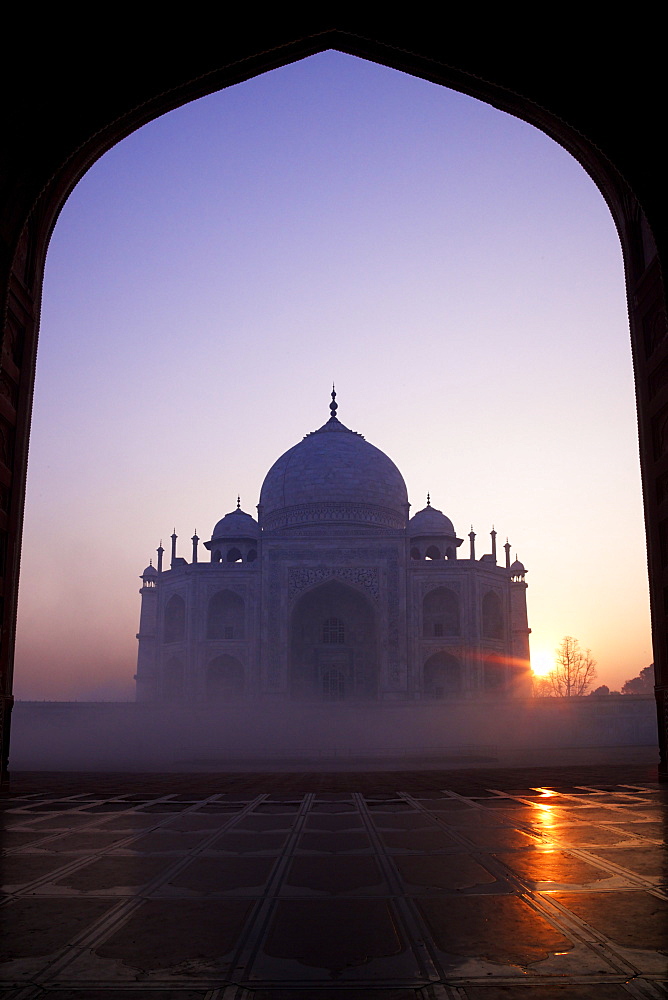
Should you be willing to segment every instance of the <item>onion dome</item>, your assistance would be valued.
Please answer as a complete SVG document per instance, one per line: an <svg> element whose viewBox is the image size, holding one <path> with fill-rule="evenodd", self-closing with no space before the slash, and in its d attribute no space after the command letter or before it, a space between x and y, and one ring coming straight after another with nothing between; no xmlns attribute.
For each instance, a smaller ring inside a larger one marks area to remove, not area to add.
<svg viewBox="0 0 668 1000"><path fill-rule="evenodd" d="M388 456L365 440L363 436L344 426L336 416L336 394L333 389L330 419L279 458L267 473L261 490L260 505L263 531L306 530L326 525L344 528L389 529L405 530L408 508L407 489L401 473Z"/></svg>
<svg viewBox="0 0 668 1000"><path fill-rule="evenodd" d="M409 520L408 533L411 538L444 536L455 537L455 529L450 519L439 510L433 507L429 503L426 507L418 512Z"/></svg>
<svg viewBox="0 0 668 1000"><path fill-rule="evenodd" d="M238 506L235 510L225 515L215 526L212 533L211 541L237 539L254 539L258 537L260 532L258 522L249 514L245 512Z"/></svg>
<svg viewBox="0 0 668 1000"><path fill-rule="evenodd" d="M512 578L519 578L523 579L527 571L524 566L520 561L516 559L512 564L509 571Z"/></svg>
<svg viewBox="0 0 668 1000"><path fill-rule="evenodd" d="M145 580L148 579L156 579L158 575L156 568L152 566L152 561L149 566L145 568L142 574L141 573L141 578Z"/></svg>

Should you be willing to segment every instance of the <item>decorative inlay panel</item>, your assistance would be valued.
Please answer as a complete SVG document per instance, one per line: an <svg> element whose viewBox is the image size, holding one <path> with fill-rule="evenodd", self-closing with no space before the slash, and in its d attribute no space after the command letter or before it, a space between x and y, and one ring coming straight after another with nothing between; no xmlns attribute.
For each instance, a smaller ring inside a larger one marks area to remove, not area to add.
<svg viewBox="0 0 668 1000"><path fill-rule="evenodd" d="M659 307L652 310L647 314L643 318L642 324L646 358L649 359L656 349L663 341L666 337L668 333L668 326L666 320L666 313Z"/></svg>
<svg viewBox="0 0 668 1000"><path fill-rule="evenodd" d="M8 373L4 371L0 373L0 394L14 409L16 408L17 386L15 382L9 378Z"/></svg>
<svg viewBox="0 0 668 1000"><path fill-rule="evenodd" d="M3 364L6 358L17 367L21 365L25 335L25 328L11 311L9 312L2 352L3 356Z"/></svg>
<svg viewBox="0 0 668 1000"><path fill-rule="evenodd" d="M326 504L319 503L283 508L263 518L263 529L268 531L299 525L316 524L320 522L342 522L361 523L399 529L405 529L405 518L394 511L370 504L356 504L342 502Z"/></svg>
<svg viewBox="0 0 668 1000"><path fill-rule="evenodd" d="M304 590L330 579L338 579L362 588L377 602L380 596L378 572L377 567L290 567L288 571L288 597L291 602Z"/></svg>

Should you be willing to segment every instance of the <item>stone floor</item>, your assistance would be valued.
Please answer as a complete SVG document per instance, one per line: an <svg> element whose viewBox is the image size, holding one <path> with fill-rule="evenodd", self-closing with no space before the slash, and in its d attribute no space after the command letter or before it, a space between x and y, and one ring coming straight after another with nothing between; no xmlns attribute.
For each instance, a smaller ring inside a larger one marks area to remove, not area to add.
<svg viewBox="0 0 668 1000"><path fill-rule="evenodd" d="M294 997L312 1000L414 1000L554 1000L620 1000L668 997L668 869L664 848L668 827L668 793L641 770L564 768L558 775L539 770L317 775L18 775L2 812L2 1000L41 998L91 1000L287 1000Z"/></svg>

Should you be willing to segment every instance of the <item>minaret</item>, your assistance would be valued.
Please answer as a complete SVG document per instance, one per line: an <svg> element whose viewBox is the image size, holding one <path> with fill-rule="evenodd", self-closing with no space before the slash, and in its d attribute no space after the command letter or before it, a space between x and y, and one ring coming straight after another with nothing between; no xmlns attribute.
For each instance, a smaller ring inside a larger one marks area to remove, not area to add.
<svg viewBox="0 0 668 1000"><path fill-rule="evenodd" d="M516 559L510 568L511 583L510 588L511 622L512 637L513 683L513 694L522 697L529 697L531 693L531 674L529 638L531 630L528 626L527 604L526 599L527 584L525 580L526 568Z"/></svg>
<svg viewBox="0 0 668 1000"><path fill-rule="evenodd" d="M492 559L496 565L497 558L496 545L496 540L497 534L493 526L491 533L491 549Z"/></svg>
<svg viewBox="0 0 668 1000"><path fill-rule="evenodd" d="M506 561L505 566L506 564L506 569L510 569L510 553L511 547L507 538L505 545L504 545Z"/></svg>
<svg viewBox="0 0 668 1000"><path fill-rule="evenodd" d="M157 571L159 575L163 573L163 561L164 549L162 545L162 540L160 540L159 546L157 550L158 560Z"/></svg>
<svg viewBox="0 0 668 1000"><path fill-rule="evenodd" d="M471 530L469 534L470 544L470 557L471 561L475 561L475 538L476 536L473 530L473 526L471 524Z"/></svg>
<svg viewBox="0 0 668 1000"><path fill-rule="evenodd" d="M195 532L191 539L193 548L192 549L192 563L197 565L198 559L198 545L199 539L195 528Z"/></svg>
<svg viewBox="0 0 668 1000"><path fill-rule="evenodd" d="M171 538L172 542L171 553L171 565L173 568L176 558L176 548L177 536L174 528Z"/></svg>
<svg viewBox="0 0 668 1000"><path fill-rule="evenodd" d="M136 680L136 701L154 701L157 696L157 680L156 665L157 643L158 571L153 567L152 560L141 576L142 586L139 592L141 596L141 607L139 631L136 636L139 644L138 651Z"/></svg>

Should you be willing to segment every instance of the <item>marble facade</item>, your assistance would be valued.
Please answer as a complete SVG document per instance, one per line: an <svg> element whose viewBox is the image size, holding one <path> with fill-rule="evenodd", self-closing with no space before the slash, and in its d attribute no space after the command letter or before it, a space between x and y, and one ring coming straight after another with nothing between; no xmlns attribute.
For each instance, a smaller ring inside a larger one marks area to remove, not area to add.
<svg viewBox="0 0 668 1000"><path fill-rule="evenodd" d="M505 545L505 559L497 561L496 532L491 532L491 550L476 559L474 531L470 533L467 559L458 554L462 543L448 517L428 503L410 518L407 490L401 473L388 456L339 422L334 391L328 421L279 458L263 480L257 520L238 506L219 521L205 545L209 559L200 560L199 537L192 536L192 561L177 556L177 535L172 536L171 564L163 566L163 548L159 547L157 566L149 565L142 574L137 687L137 701L217 701L271 699L346 701L410 701L527 695L530 691L525 569L521 562L510 563L510 545Z"/></svg>

